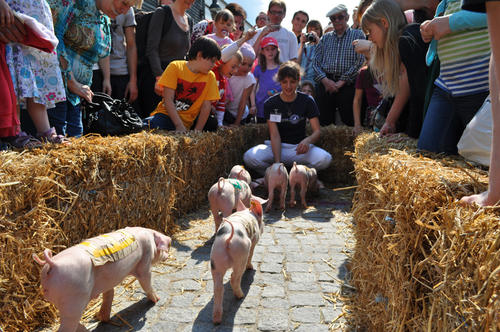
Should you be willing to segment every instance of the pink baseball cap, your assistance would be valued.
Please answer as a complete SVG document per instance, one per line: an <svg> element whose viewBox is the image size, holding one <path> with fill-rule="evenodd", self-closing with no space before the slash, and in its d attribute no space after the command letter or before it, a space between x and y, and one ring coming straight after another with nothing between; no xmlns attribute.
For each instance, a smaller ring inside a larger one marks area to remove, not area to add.
<svg viewBox="0 0 500 332"><path fill-rule="evenodd" d="M262 39L261 44L261 48L265 48L267 46L273 46L278 47L278 43L276 39L272 37L266 37Z"/></svg>

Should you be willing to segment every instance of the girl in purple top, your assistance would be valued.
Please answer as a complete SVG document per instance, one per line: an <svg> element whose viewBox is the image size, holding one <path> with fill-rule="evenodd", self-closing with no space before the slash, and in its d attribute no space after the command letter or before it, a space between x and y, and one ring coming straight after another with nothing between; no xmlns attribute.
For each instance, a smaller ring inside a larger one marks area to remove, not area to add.
<svg viewBox="0 0 500 332"><path fill-rule="evenodd" d="M279 52L278 43L274 37L264 37L261 42L261 50L259 57L259 63L254 70L254 75L257 83L254 88L255 102L251 104L255 104L257 109L257 123L266 123L264 112L264 102L270 97L281 91L280 83L276 81L276 75L278 71L280 63L279 60Z"/></svg>

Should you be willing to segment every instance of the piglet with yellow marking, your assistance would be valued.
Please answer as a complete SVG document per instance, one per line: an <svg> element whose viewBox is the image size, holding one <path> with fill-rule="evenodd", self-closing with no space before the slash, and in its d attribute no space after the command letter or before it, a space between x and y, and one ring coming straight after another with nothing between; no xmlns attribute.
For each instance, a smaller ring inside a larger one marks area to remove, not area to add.
<svg viewBox="0 0 500 332"><path fill-rule="evenodd" d="M151 267L154 263L166 260L171 240L168 236L154 230L140 227L128 227L117 231L86 240L75 246L66 249L53 257L49 249L44 250L44 260L33 254L34 261L43 266L41 273L41 282L45 298L59 309L61 323L58 331L76 331L84 328L80 323L81 317L90 300L103 293L103 302L97 317L102 321L109 321L114 293L114 287L120 283L126 276L131 275L136 277L149 299L156 303L159 299L151 284Z"/></svg>

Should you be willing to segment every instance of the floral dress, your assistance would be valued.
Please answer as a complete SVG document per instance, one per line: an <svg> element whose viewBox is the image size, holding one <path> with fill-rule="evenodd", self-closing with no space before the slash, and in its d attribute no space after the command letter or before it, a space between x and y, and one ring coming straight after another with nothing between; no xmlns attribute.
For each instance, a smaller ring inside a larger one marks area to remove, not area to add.
<svg viewBox="0 0 500 332"><path fill-rule="evenodd" d="M21 108L26 108L26 98L33 98L34 102L40 104L44 105L48 108L54 108L56 103L67 100L56 51L49 53L30 47L15 43L6 45L6 58L9 68L18 102ZM53 32L53 26L50 8L45 0L6 0L12 10L31 16L48 29Z"/></svg>

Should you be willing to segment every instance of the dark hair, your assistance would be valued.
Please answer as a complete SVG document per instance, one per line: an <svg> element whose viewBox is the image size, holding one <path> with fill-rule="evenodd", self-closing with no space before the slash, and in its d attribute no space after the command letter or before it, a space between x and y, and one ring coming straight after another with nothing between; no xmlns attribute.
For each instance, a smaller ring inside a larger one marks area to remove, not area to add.
<svg viewBox="0 0 500 332"><path fill-rule="evenodd" d="M238 16L243 17L244 20L246 20L247 16L247 14L243 7L240 5L236 3L230 3L224 8L230 11L234 16Z"/></svg>
<svg viewBox="0 0 500 332"><path fill-rule="evenodd" d="M201 56L205 59L217 58L219 61L221 57L221 52L219 47L217 43L212 39L202 36L195 41L191 46L188 52L187 56L187 60L195 60L199 52L201 52Z"/></svg>
<svg viewBox="0 0 500 332"><path fill-rule="evenodd" d="M298 81L300 80L300 71L301 71L300 67L296 62L292 61L288 61L282 64L281 64L277 74L277 80L280 82L286 78L288 77L294 79Z"/></svg>
<svg viewBox="0 0 500 332"><path fill-rule="evenodd" d="M299 14L301 14L305 16L306 16L308 22L309 20L309 15L304 11L300 10L296 12L295 12L292 18L292 20Z"/></svg>
<svg viewBox="0 0 500 332"><path fill-rule="evenodd" d="M264 72L267 70L267 66L266 59L261 48L261 52L259 54L259 58L258 63L260 66L262 72ZM278 46L276 55L274 59L276 63L280 64L280 50Z"/></svg>
<svg viewBox="0 0 500 332"><path fill-rule="evenodd" d="M321 23L317 20L311 20L307 23L306 30L311 26L312 27L314 27L319 30L319 34L318 37L321 38L323 34L323 29Z"/></svg>
<svg viewBox="0 0 500 332"><path fill-rule="evenodd" d="M220 21L222 22L233 21L233 25L234 23L234 17L230 10L225 9L221 9L223 10L218 11L214 18L214 22L218 22Z"/></svg>
<svg viewBox="0 0 500 332"><path fill-rule="evenodd" d="M284 13L286 13L286 5L285 1L281 0L271 0L268 7L268 11L270 11L273 6L278 6L283 9Z"/></svg>

